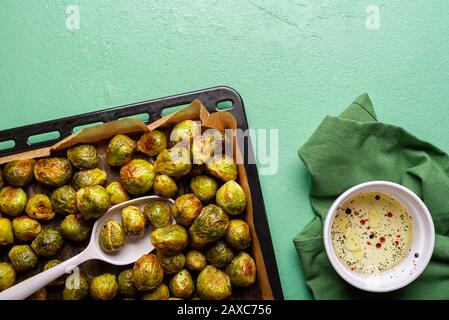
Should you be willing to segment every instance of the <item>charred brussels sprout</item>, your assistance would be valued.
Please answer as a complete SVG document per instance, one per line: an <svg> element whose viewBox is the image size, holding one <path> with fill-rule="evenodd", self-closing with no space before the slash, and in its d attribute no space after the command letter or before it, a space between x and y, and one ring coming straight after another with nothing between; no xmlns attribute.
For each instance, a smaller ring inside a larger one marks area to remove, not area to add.
<svg viewBox="0 0 449 320"><path fill-rule="evenodd" d="M154 180L155 176L155 171L153 165L149 162L145 160L139 159L134 159L120 169L120 178L123 185L126 190L130 193L134 195L141 195L149 191L153 185Z"/></svg>
<svg viewBox="0 0 449 320"><path fill-rule="evenodd" d="M114 181L116 182L111 182L106 188L107 191L110 197L110 201L112 205L115 205L126 201L130 199L128 194L120 182Z"/></svg>
<svg viewBox="0 0 449 320"><path fill-rule="evenodd" d="M0 192L0 212L13 217L18 215L22 212L25 207L27 203L27 196L23 189L19 187L8 187L3 188Z"/></svg>
<svg viewBox="0 0 449 320"><path fill-rule="evenodd" d="M167 175L173 177L179 177L188 174L192 166L190 158L190 153L188 149L180 147L173 147L173 148L165 150L159 154L155 162L155 169L158 174L162 174Z"/></svg>
<svg viewBox="0 0 449 320"><path fill-rule="evenodd" d="M50 260L44 265L43 270L45 271L61 263L61 261L57 259L53 259L55 260ZM50 286L60 286L64 284L65 282L65 278L66 277L62 276L60 277L48 284Z"/></svg>
<svg viewBox="0 0 449 320"><path fill-rule="evenodd" d="M189 241L187 232L183 226L176 224L161 228L158 228L152 232L151 237L151 241L155 248L162 254L169 255L173 255L178 253L182 251L187 245Z"/></svg>
<svg viewBox="0 0 449 320"><path fill-rule="evenodd" d="M5 290L11 287L15 284L16 278L16 273L13 267L8 263L0 262L0 292Z"/></svg>
<svg viewBox="0 0 449 320"><path fill-rule="evenodd" d="M186 267L191 270L198 271L200 271L205 268L207 264L207 260L205 255L200 251L198 250L192 249L187 252L186 257Z"/></svg>
<svg viewBox="0 0 449 320"><path fill-rule="evenodd" d="M230 296L232 292L231 282L229 276L225 273L212 266L208 265L201 271L198 277L197 282L197 293L200 298L206 300L223 300Z"/></svg>
<svg viewBox="0 0 449 320"><path fill-rule="evenodd" d="M200 213L193 223L189 230L191 238L192 244L196 246L204 245L215 241L225 235L229 224L229 219L222 209L216 205L210 204L202 209Z"/></svg>
<svg viewBox="0 0 449 320"><path fill-rule="evenodd" d="M77 206L81 214L84 219L97 218L104 214L108 210L110 206L110 201L109 196L105 188L101 186L92 186L83 188L77 191Z"/></svg>
<svg viewBox="0 0 449 320"><path fill-rule="evenodd" d="M67 277L65 282L65 286L63 290L63 300L80 300L84 299L87 295L89 291L89 284L85 276L77 273L74 273Z"/></svg>
<svg viewBox="0 0 449 320"><path fill-rule="evenodd" d="M139 291L147 291L156 289L162 282L163 278L163 269L159 262L157 258L154 254L146 254L137 260L134 264L132 271L132 280L134 284Z"/></svg>
<svg viewBox="0 0 449 320"><path fill-rule="evenodd" d="M241 186L237 182L230 180L221 186L218 190L216 194L216 203L221 207L222 207L225 212L230 215L237 215L241 214L244 210L246 206L246 196Z"/></svg>
<svg viewBox="0 0 449 320"><path fill-rule="evenodd" d="M125 297L130 298L134 297L137 293L137 289L132 281L132 269L126 269L128 270L123 270L119 275L117 279L118 285L118 293Z"/></svg>
<svg viewBox="0 0 449 320"><path fill-rule="evenodd" d="M190 187L193 193L200 199L207 202L211 200L215 195L217 191L217 182L212 178L204 175L200 175L195 177L191 179Z"/></svg>
<svg viewBox="0 0 449 320"><path fill-rule="evenodd" d="M74 241L83 241L89 237L90 232L91 228L90 224L86 220L75 214L70 214L64 218L60 225L60 230L63 236L68 239Z"/></svg>
<svg viewBox="0 0 449 320"><path fill-rule="evenodd" d="M59 187L66 184L72 176L73 171L71 166L70 161L64 158L51 157L38 160L34 166L34 175L36 180L48 186L53 187Z"/></svg>
<svg viewBox="0 0 449 320"><path fill-rule="evenodd" d="M170 141L172 145L180 143L184 145L187 145L191 143L195 137L199 136L201 132L201 128L199 122L190 120L185 120L176 124L173 128L170 135Z"/></svg>
<svg viewBox="0 0 449 320"><path fill-rule="evenodd" d="M34 194L28 201L25 210L28 216L35 219L40 220L48 220L53 219L55 215L50 198L43 194Z"/></svg>
<svg viewBox="0 0 449 320"><path fill-rule="evenodd" d="M162 284L152 291L147 293L142 296L142 300L165 300L169 299L170 295L169 289L166 284Z"/></svg>
<svg viewBox="0 0 449 320"><path fill-rule="evenodd" d="M107 179L107 175L105 171L101 169L97 168L93 168L95 169L84 170L76 172L73 177L73 186L74 186L76 190L78 190L84 187L99 185L104 185Z"/></svg>
<svg viewBox="0 0 449 320"><path fill-rule="evenodd" d="M166 175L156 175L153 186L155 194L162 197L170 198L174 196L178 190L177 184L176 184L175 180L170 177Z"/></svg>
<svg viewBox="0 0 449 320"><path fill-rule="evenodd" d="M27 298L27 300L47 300L47 292L46 287L43 287Z"/></svg>
<svg viewBox="0 0 449 320"><path fill-rule="evenodd" d="M185 194L178 197L175 202L173 206L173 215L177 223L187 227L191 225L195 219L199 214L202 208L201 201L193 194Z"/></svg>
<svg viewBox="0 0 449 320"><path fill-rule="evenodd" d="M231 262L226 268L226 272L229 276L233 286L243 287L252 285L255 281L256 277L256 266L254 261L251 256L244 252L240 252Z"/></svg>
<svg viewBox="0 0 449 320"><path fill-rule="evenodd" d="M80 170L83 170L95 168L99 162L100 159L96 149L93 145L86 144L82 144L71 148L67 150L67 158L69 159L73 166Z"/></svg>
<svg viewBox="0 0 449 320"><path fill-rule="evenodd" d="M104 251L109 252L117 251L123 247L125 243L125 234L121 225L114 219L110 219L102 226L99 237L99 242L100 246Z"/></svg>
<svg viewBox="0 0 449 320"><path fill-rule="evenodd" d="M14 245L8 253L8 257L12 265L16 272L25 272L30 270L37 266L38 260L36 255L32 249L30 245Z"/></svg>
<svg viewBox="0 0 449 320"><path fill-rule="evenodd" d="M0 216L0 246L7 245L8 245L14 242L14 238L12 226L11 221L8 219Z"/></svg>
<svg viewBox="0 0 449 320"><path fill-rule="evenodd" d="M150 156L155 156L157 155L167 148L167 141L166 137L164 133L158 130L153 130L143 134L139 140L137 144L137 150Z"/></svg>
<svg viewBox="0 0 449 320"><path fill-rule="evenodd" d="M136 142L132 139L125 135L120 134L113 137L110 141L107 148L106 153L106 158L109 165L114 166L120 166L124 165L130 161L131 161L132 155L136 147Z"/></svg>
<svg viewBox="0 0 449 320"><path fill-rule="evenodd" d="M189 298L194 292L194 285L192 277L187 269L183 269L177 273L173 276L169 283L170 292L171 292L173 296L180 298L185 299Z"/></svg>
<svg viewBox="0 0 449 320"><path fill-rule="evenodd" d="M134 206L127 206L122 210L121 215L124 231L127 236L135 236L142 237L145 231L146 221L145 217L142 212L138 207Z"/></svg>
<svg viewBox="0 0 449 320"><path fill-rule="evenodd" d="M33 219L26 216L21 216L13 219L12 223L12 227L13 233L15 238L21 241L28 241L32 240L37 237L37 235L42 231L41 225L39 222Z"/></svg>
<svg viewBox="0 0 449 320"><path fill-rule="evenodd" d="M76 200L76 191L73 187L69 185L64 186L60 187L53 191L51 197L51 201L53 209L56 213L64 215L76 213L78 210Z"/></svg>
<svg viewBox="0 0 449 320"><path fill-rule="evenodd" d="M252 241L252 239L250 231L249 226L245 221L239 219L231 220L226 234L226 239L230 245L239 250L243 250L249 247Z"/></svg>
<svg viewBox="0 0 449 320"><path fill-rule="evenodd" d="M35 251L38 256L51 256L57 253L62 247L64 242L62 234L58 230L52 229L48 229L41 232L33 241L31 245L32 249Z"/></svg>
<svg viewBox="0 0 449 320"><path fill-rule="evenodd" d="M10 186L22 187L26 185L30 182L33 177L33 169L36 162L33 158L29 160L14 160L10 162L5 165L3 171L3 175L8 184L12 185Z"/></svg>
<svg viewBox="0 0 449 320"><path fill-rule="evenodd" d="M206 167L208 172L213 176L225 182L231 180L235 180L238 176L237 166L232 158L226 155L222 156L217 156L212 158L207 162Z"/></svg>
<svg viewBox="0 0 449 320"><path fill-rule="evenodd" d="M193 141L192 148L192 152L193 162L196 164L201 165L208 162L211 157L217 154L222 154L222 146L224 138L221 132L215 129L208 129L201 135L196 137Z"/></svg>
<svg viewBox="0 0 449 320"><path fill-rule="evenodd" d="M90 286L90 291L92 298L99 300L111 300L117 295L118 287L117 281L115 276L109 273L105 273L92 279Z"/></svg>
<svg viewBox="0 0 449 320"><path fill-rule="evenodd" d="M146 205L144 209L144 214L147 219L154 228L161 228L170 225L171 215L171 208L168 202L160 200L153 200Z"/></svg>
<svg viewBox="0 0 449 320"><path fill-rule="evenodd" d="M206 256L209 263L215 267L220 268L224 268L230 263L234 256L234 252L225 241L220 240L215 243L209 246L206 251Z"/></svg>
<svg viewBox="0 0 449 320"><path fill-rule="evenodd" d="M171 255L167 256L162 254L158 251L156 254L157 257L164 270L164 272L168 274L172 274L177 272L181 270L184 267L185 263L185 257L183 253L179 253L175 255Z"/></svg>

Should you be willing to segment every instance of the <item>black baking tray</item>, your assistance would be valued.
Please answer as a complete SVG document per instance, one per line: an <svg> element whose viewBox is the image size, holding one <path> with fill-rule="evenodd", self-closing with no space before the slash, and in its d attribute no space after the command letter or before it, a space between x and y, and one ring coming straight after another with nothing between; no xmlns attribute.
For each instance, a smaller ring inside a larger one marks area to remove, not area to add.
<svg viewBox="0 0 449 320"><path fill-rule="evenodd" d="M199 99L210 113L221 111L217 105L221 102L228 102L227 111L233 114L237 121L238 128L245 130L249 129L242 98L236 90L225 86L215 87L157 99L144 101L136 103L63 118L0 131L0 142L13 140L15 145L8 149L0 150L0 157L49 146L73 133L74 128L91 124L116 120L121 118L144 114L149 114L149 123L163 117L163 110L169 108L190 104L195 99ZM240 147L244 151L245 159L245 167L251 192L254 216L254 225L260 244L271 288L275 299L283 299L283 294L279 276L265 208L256 164L249 164L247 159L255 159L250 137L246 137ZM59 138L51 140L30 144L29 137L55 131L59 132Z"/></svg>

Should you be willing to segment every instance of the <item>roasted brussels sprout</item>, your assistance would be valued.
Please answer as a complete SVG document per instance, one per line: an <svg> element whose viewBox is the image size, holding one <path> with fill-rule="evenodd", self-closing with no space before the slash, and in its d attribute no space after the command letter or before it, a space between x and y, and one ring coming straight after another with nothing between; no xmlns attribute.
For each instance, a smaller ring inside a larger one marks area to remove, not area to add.
<svg viewBox="0 0 449 320"><path fill-rule="evenodd" d="M132 281L132 269L127 269L122 271L119 275L117 279L118 285L118 293L125 297L130 298L134 297L137 293L137 289Z"/></svg>
<svg viewBox="0 0 449 320"><path fill-rule="evenodd" d="M224 268L230 263L234 256L234 252L224 240L220 240L210 245L207 249L206 252L207 261L212 265L217 268Z"/></svg>
<svg viewBox="0 0 449 320"><path fill-rule="evenodd" d="M235 180L238 176L237 166L232 158L226 155L221 156L216 156L212 158L207 162L206 167L208 172L213 176L225 182L231 180Z"/></svg>
<svg viewBox="0 0 449 320"><path fill-rule="evenodd" d="M121 215L123 227L126 236L135 236L142 237L145 231L146 221L145 217L140 209L136 206L128 206L122 209Z"/></svg>
<svg viewBox="0 0 449 320"><path fill-rule="evenodd" d="M50 198L43 194L34 194L28 201L25 210L28 216L34 219L41 220L48 220L53 219L55 215Z"/></svg>
<svg viewBox="0 0 449 320"><path fill-rule="evenodd" d="M1 168L0 169L0 189L2 189L4 187L5 183L3 175Z"/></svg>
<svg viewBox="0 0 449 320"><path fill-rule="evenodd" d="M116 251L122 248L125 244L125 234L123 229L121 225L115 219L110 219L102 226L99 237L99 242L100 246L103 250L107 252L111 252Z"/></svg>
<svg viewBox="0 0 449 320"><path fill-rule="evenodd" d="M151 241L155 248L162 254L169 255L173 255L178 253L182 251L187 245L189 241L187 232L183 226L177 224L173 224L166 227L156 229L152 232L151 237Z"/></svg>
<svg viewBox="0 0 449 320"><path fill-rule="evenodd" d="M173 215L177 223L187 227L191 225L195 219L199 214L202 208L202 204L200 200L193 194L185 194L178 197L175 202L173 206Z"/></svg>
<svg viewBox="0 0 449 320"><path fill-rule="evenodd" d="M108 145L106 152L106 159L109 165L114 166L122 166L131 161L132 155L136 147L136 142L132 139L127 136L122 134L118 134L111 139Z"/></svg>
<svg viewBox="0 0 449 320"><path fill-rule="evenodd" d="M231 220L226 234L226 239L229 244L235 248L239 250L243 250L249 247L252 241L252 239L250 231L249 226L245 221L239 219Z"/></svg>
<svg viewBox="0 0 449 320"><path fill-rule="evenodd" d="M156 195L163 197L170 198L174 196L178 190L177 184L176 184L175 180L170 177L166 175L156 175L153 186L154 191Z"/></svg>
<svg viewBox="0 0 449 320"><path fill-rule="evenodd" d="M186 257L186 267L191 270L198 271L200 271L205 268L207 264L207 260L205 255L200 251L198 250L192 249L187 252Z"/></svg>
<svg viewBox="0 0 449 320"><path fill-rule="evenodd" d="M129 200L129 196L125 189L123 187L121 183L117 181L113 182L111 182L106 188L107 191L110 197L110 199L111 205L115 205L126 201Z"/></svg>
<svg viewBox="0 0 449 320"><path fill-rule="evenodd" d="M91 229L91 225L86 220L75 214L71 214L66 216L60 225L60 230L63 236L68 239L74 241L83 241L89 237Z"/></svg>
<svg viewBox="0 0 449 320"><path fill-rule="evenodd" d="M229 265L228 265L226 269L226 273L228 274L230 279L233 286L243 287L252 285L255 281L256 277L256 266L254 261L251 256L244 252L241 252L237 255L236 255Z"/></svg>
<svg viewBox="0 0 449 320"><path fill-rule="evenodd" d="M173 148L162 151L158 156L154 164L157 173L166 175L174 177L179 177L188 174L192 166L190 158L190 153L188 149L180 147L173 147Z"/></svg>
<svg viewBox="0 0 449 320"><path fill-rule="evenodd" d="M36 255L32 249L30 245L15 245L9 250L8 257L12 265L16 272L25 272L30 270L37 266L38 260Z"/></svg>
<svg viewBox="0 0 449 320"><path fill-rule="evenodd" d="M157 258L154 254L146 254L139 258L134 264L132 271L132 280L134 284L139 291L147 291L156 289L162 282L163 278L163 269L159 262Z"/></svg>
<svg viewBox="0 0 449 320"><path fill-rule="evenodd" d="M76 190L78 190L84 187L99 185L104 185L107 179L107 174L104 170L97 168L93 168L95 169L82 170L75 173L73 177L73 186L74 186Z"/></svg>
<svg viewBox="0 0 449 320"><path fill-rule="evenodd" d="M229 219L228 217L221 208L213 204L209 204L203 208L198 216L193 223L189 230L191 238L192 244L195 246L199 246L207 244L215 241L225 235L229 224Z"/></svg>
<svg viewBox="0 0 449 320"><path fill-rule="evenodd" d="M215 266L208 265L201 271L198 277L197 282L197 293L200 298L206 300L223 300L230 296L232 292L232 288L229 276L225 273L214 267Z"/></svg>
<svg viewBox="0 0 449 320"><path fill-rule="evenodd" d="M161 254L159 251L156 254L156 255L166 274L173 274L179 271L184 268L185 262L186 261L185 257L183 253L179 253L174 255L169 255L169 256Z"/></svg>
<svg viewBox="0 0 449 320"><path fill-rule="evenodd" d="M221 186L218 190L216 194L216 203L221 207L222 207L225 212L230 215L238 215L242 213L246 207L246 196L241 186L237 182L230 180Z"/></svg>
<svg viewBox="0 0 449 320"><path fill-rule="evenodd" d="M184 300L181 298L175 297L171 297L166 300L174 300L172 301L179 300Z"/></svg>
<svg viewBox="0 0 449 320"><path fill-rule="evenodd" d="M25 207L27 203L27 196L23 189L19 187L11 187L7 186L0 190L0 212L13 217L18 215L22 212Z"/></svg>
<svg viewBox="0 0 449 320"><path fill-rule="evenodd" d="M66 184L72 176L73 170L70 161L64 158L51 157L38 160L34 166L34 175L36 180L48 186L53 187L59 187Z"/></svg>
<svg viewBox="0 0 449 320"><path fill-rule="evenodd" d="M195 177L191 179L190 187L192 191L200 200L208 202L209 201L214 197L217 191L217 182L212 178L205 175L200 175Z"/></svg>
<svg viewBox="0 0 449 320"><path fill-rule="evenodd" d="M11 287L15 284L16 278L16 273L14 269L11 265L11 264L3 262L0 262L0 292L5 290Z"/></svg>
<svg viewBox="0 0 449 320"><path fill-rule="evenodd" d="M158 130L153 130L148 132L144 133L138 141L137 146L137 150L150 156L155 156L157 155L167 148L167 144L166 137L164 133Z"/></svg>
<svg viewBox="0 0 449 320"><path fill-rule="evenodd" d="M169 299L170 295L169 289L166 285L162 283L162 284L152 291L147 293L142 296L142 300L165 300Z"/></svg>
<svg viewBox="0 0 449 320"><path fill-rule="evenodd" d="M12 229L14 236L17 240L24 241L28 241L32 240L37 237L37 235L42 231L41 225L39 222L33 219L26 216L21 216L13 219L12 224Z"/></svg>
<svg viewBox="0 0 449 320"><path fill-rule="evenodd" d="M86 144L82 144L73 147L67 150L67 158L69 159L73 166L80 170L83 170L95 168L99 162L100 159L96 149L93 145Z"/></svg>
<svg viewBox="0 0 449 320"><path fill-rule="evenodd" d="M3 171L3 175L8 184L12 186L18 187L22 187L26 185L30 182L33 177L33 169L36 162L33 158L29 160L14 160L10 162L5 165Z"/></svg>
<svg viewBox="0 0 449 320"><path fill-rule="evenodd" d="M187 269L183 269L174 275L170 281L169 286L171 294L176 297L186 299L190 297L194 292L194 285L192 277Z"/></svg>
<svg viewBox="0 0 449 320"><path fill-rule="evenodd" d="M222 154L223 134L219 131L215 129L207 129L206 131L194 138L192 146L192 153L193 163L200 165L208 162L210 158L217 154Z"/></svg>
<svg viewBox="0 0 449 320"><path fill-rule="evenodd" d="M47 292L46 287L43 287L27 298L27 300L47 300Z"/></svg>
<svg viewBox="0 0 449 320"><path fill-rule="evenodd" d="M61 263L61 261L57 259L52 259L54 260L50 260L44 265L43 270L45 271ZM64 284L65 282L65 277L63 276L61 276L47 285L52 286L60 286Z"/></svg>
<svg viewBox="0 0 449 320"><path fill-rule="evenodd" d="M56 213L64 215L76 213L78 211L76 199L76 191L71 185L65 185L60 187L53 191L51 197L51 201L53 209Z"/></svg>
<svg viewBox="0 0 449 320"><path fill-rule="evenodd" d="M118 286L116 278L113 274L106 273L93 278L90 284L90 291L92 298L99 300L112 300L117 294L118 290Z"/></svg>
<svg viewBox="0 0 449 320"><path fill-rule="evenodd" d="M43 231L35 238L31 244L31 246L35 253L39 256L43 256L47 257L56 254L62 247L64 242L63 237L60 231L53 229L48 229Z"/></svg>
<svg viewBox="0 0 449 320"><path fill-rule="evenodd" d="M0 216L0 246L7 245L8 245L14 242L14 238L12 226L11 221L8 219Z"/></svg>
<svg viewBox="0 0 449 320"><path fill-rule="evenodd" d="M124 188L130 193L134 195L141 195L149 191L153 185L154 180L155 176L155 171L153 165L149 162L145 160L139 159L134 159L120 169L120 176L121 182Z"/></svg>
<svg viewBox="0 0 449 320"><path fill-rule="evenodd" d="M193 141L194 137L199 136L201 132L201 127L199 121L185 120L176 124L173 128L170 135L170 141L172 146L176 144L189 145Z"/></svg>
<svg viewBox="0 0 449 320"><path fill-rule="evenodd" d="M171 215L171 208L168 202L161 200L153 200L148 203L144 208L144 214L147 219L154 228L161 228L170 225Z"/></svg>
<svg viewBox="0 0 449 320"><path fill-rule="evenodd" d="M84 275L78 273L74 273L67 277L65 282L65 286L63 292L63 300L80 300L84 299L87 295L89 291L89 285L88 281Z"/></svg>
<svg viewBox="0 0 449 320"><path fill-rule="evenodd" d="M84 219L97 218L104 214L108 210L110 206L110 199L106 189L101 186L96 186L84 187L77 191L77 206L81 214Z"/></svg>

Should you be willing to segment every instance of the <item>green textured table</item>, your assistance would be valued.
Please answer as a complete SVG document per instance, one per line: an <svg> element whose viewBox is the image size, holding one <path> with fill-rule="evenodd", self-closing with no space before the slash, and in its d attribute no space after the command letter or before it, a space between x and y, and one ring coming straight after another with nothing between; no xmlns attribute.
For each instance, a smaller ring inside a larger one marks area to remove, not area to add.
<svg viewBox="0 0 449 320"><path fill-rule="evenodd" d="M292 240L312 216L308 200L308 176L296 153L326 114L337 114L361 92L370 92L380 120L400 125L422 138L449 152L449 83L448 1L364 1L290 0L281 2L272 0L222 1L138 1L42 0L38 1L1 0L0 8L0 129L8 128L158 97L219 85L229 85L238 90L245 101L249 123L254 128L279 128L279 168L276 175L260 177L285 296L289 300L310 298ZM381 29L371 28L377 22L376 7L379 11ZM76 17L79 8L79 26Z"/></svg>

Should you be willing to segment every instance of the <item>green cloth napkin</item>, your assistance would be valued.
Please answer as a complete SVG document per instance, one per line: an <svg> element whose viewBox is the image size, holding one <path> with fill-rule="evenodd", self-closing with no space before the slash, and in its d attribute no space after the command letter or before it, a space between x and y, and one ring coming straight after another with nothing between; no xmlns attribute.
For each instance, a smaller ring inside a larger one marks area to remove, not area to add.
<svg viewBox="0 0 449 320"><path fill-rule="evenodd" d="M311 175L310 201L316 216L294 240L294 244L302 262L307 283L316 299L449 299L449 158L447 154L429 143L420 140L400 127L378 122L371 101L366 93L359 97L338 117L327 116L298 153ZM399 183L413 190L426 204L432 215L436 231L435 249L430 263L422 275L411 284L404 288L390 293L368 293L353 287L340 278L331 265L325 251L322 234L323 221L327 211L333 201L343 192L354 185L371 180L385 180Z"/></svg>

